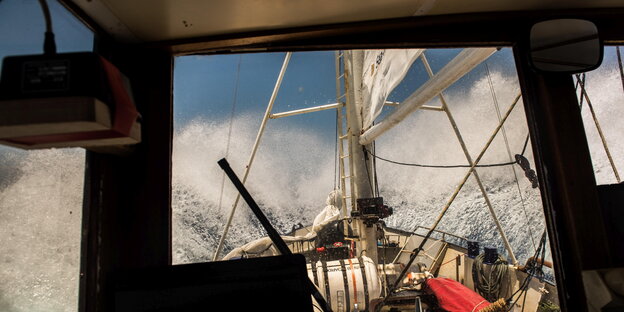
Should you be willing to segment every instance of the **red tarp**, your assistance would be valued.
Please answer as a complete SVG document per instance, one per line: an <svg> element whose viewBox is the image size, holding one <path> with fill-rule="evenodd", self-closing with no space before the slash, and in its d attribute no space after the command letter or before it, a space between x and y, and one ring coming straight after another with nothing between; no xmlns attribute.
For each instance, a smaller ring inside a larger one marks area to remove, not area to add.
<svg viewBox="0 0 624 312"><path fill-rule="evenodd" d="M448 278L431 278L426 281L427 289L431 293L437 298L440 308L450 312L476 312L491 304L478 294L456 281Z"/></svg>

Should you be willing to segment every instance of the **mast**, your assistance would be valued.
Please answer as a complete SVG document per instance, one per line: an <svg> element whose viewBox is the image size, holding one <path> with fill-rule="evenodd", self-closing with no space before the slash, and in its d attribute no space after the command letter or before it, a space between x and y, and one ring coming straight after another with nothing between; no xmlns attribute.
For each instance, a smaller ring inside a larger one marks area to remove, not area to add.
<svg viewBox="0 0 624 312"><path fill-rule="evenodd" d="M366 160L366 156L363 147L372 151L371 144L363 146L359 143L362 130L362 106L361 83L364 55L364 51L360 50L346 51L343 59L345 63L345 79L347 123L349 138L348 144L351 162L350 163L351 167L349 173L354 187L351 189L352 209L357 210L357 198L374 198L374 192L373 187L374 183L372 174L373 170L371 163ZM364 254L371 259L376 265L378 261L377 244L377 224L366 225L363 218L355 218L354 222L359 238L359 244L357 244L357 256Z"/></svg>

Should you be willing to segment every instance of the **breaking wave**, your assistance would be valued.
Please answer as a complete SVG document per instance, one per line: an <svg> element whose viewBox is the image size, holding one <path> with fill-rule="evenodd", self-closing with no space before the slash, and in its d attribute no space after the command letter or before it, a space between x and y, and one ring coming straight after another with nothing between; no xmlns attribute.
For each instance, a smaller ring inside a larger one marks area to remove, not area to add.
<svg viewBox="0 0 624 312"><path fill-rule="evenodd" d="M179 263L204 261L212 258L236 193L230 182L226 180L220 208L219 201L223 176L216 162L224 156L228 138L228 120L207 120L197 119L175 133L173 162L174 184L173 210L174 214L174 262ZM280 232L287 232L298 223L309 224L324 205L324 199L334 186L334 148L332 138L326 138L305 129L275 126L270 121L247 184ZM430 169L399 166L377 161L380 192L387 204L394 207L396 213L386 221L387 225L413 231L418 225L429 227L468 169ZM429 111L419 111L376 141L376 151L381 156L399 161L438 164L467 164L461 148L444 113ZM528 227L537 241L544 228L539 191L531 188L521 169L516 168L522 195L519 195L511 166L495 168L481 168L479 172L498 215L519 259L526 259L533 249ZM498 123L488 82L484 77L467 90L449 90L447 100L472 156L476 157ZM503 252L501 240L474 180L471 178L455 201L441 225L441 229L497 247ZM234 129L228 159L241 177L262 116L242 116L234 120ZM224 255L229 250L264 235L245 205L238 209L226 243ZM513 154L520 153L528 132L521 101L515 108L506 125L506 132ZM519 92L515 78L492 73L496 95L503 114ZM481 163L509 162L503 139L499 134ZM525 156L532 159L530 146Z"/></svg>

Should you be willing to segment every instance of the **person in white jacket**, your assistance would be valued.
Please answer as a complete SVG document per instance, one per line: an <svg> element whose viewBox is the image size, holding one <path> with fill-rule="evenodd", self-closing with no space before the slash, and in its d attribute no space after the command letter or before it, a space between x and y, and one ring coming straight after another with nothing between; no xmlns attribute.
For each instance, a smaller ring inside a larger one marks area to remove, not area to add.
<svg viewBox="0 0 624 312"><path fill-rule="evenodd" d="M283 240L288 243L303 241L310 241L315 239L320 231L330 223L339 219L342 206L342 193L338 188L329 193L326 201L326 205L320 213L314 219L311 231L304 236L282 236ZM269 237L264 237L234 249L223 258L223 260L227 260L239 258L244 258L249 256L256 257L279 255L279 251L275 247Z"/></svg>

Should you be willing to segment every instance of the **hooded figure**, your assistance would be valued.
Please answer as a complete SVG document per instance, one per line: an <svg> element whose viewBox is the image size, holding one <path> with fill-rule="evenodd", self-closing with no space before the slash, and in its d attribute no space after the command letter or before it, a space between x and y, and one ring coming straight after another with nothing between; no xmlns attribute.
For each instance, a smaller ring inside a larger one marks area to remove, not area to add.
<svg viewBox="0 0 624 312"><path fill-rule="evenodd" d="M344 242L344 236L342 224L340 220L342 204L342 194L340 190L335 190L330 193L326 201L327 205L319 215L315 219L313 225L313 230L316 232L317 236L315 243L316 247L322 247L326 245L330 245L336 242Z"/></svg>
<svg viewBox="0 0 624 312"><path fill-rule="evenodd" d="M321 229L326 225L331 222L339 219L341 211L342 205L342 192L338 189L337 189L330 192L327 198L326 202L327 206L316 216L313 222L313 231L317 232Z"/></svg>
<svg viewBox="0 0 624 312"><path fill-rule="evenodd" d="M338 231L342 236L342 232L338 230L336 224L339 222L342 205L342 192L337 189L329 193L326 202L327 206L316 216L313 222L312 230L304 236L281 236L286 243L290 243L304 241L311 241L317 238L317 235L328 236L326 240L333 240L331 243L338 241L333 239ZM253 256L251 257L279 255L279 253L268 236L251 242L243 246L236 248L226 255L222 260L227 260L235 258ZM324 233L332 233L330 235Z"/></svg>

